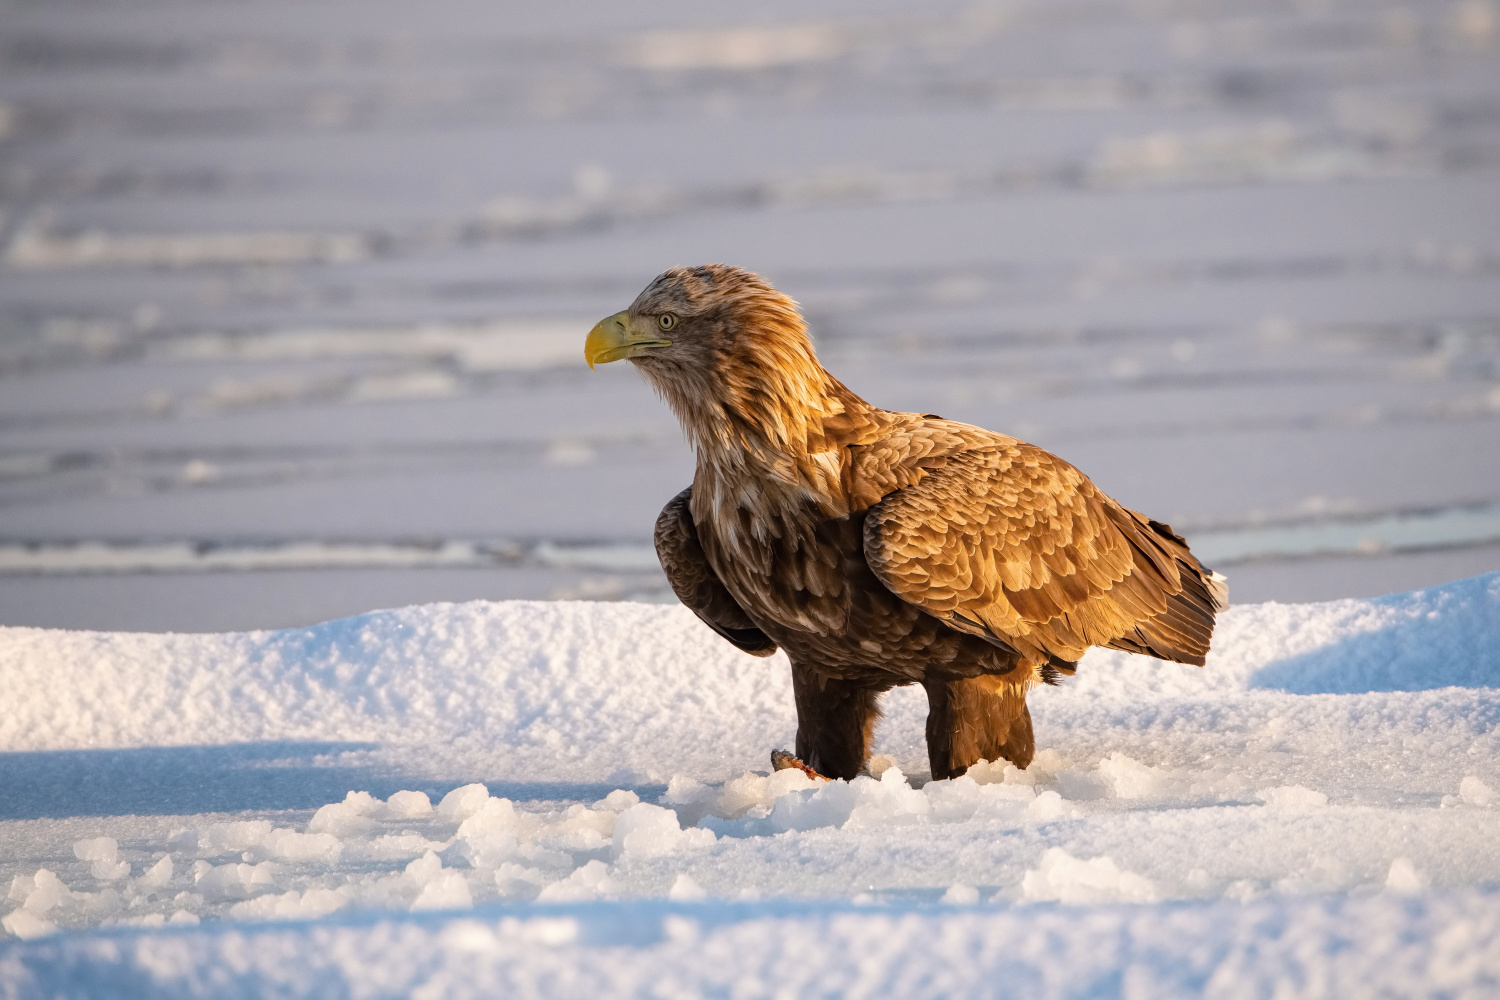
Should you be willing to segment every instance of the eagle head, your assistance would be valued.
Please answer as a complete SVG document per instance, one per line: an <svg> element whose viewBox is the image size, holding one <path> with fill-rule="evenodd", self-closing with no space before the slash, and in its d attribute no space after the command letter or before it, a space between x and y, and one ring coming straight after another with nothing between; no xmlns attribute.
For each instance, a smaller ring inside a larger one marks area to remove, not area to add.
<svg viewBox="0 0 1500 1000"><path fill-rule="evenodd" d="M807 421L827 412L837 384L818 362L797 304L753 272L729 265L713 264L690 268L674 267L655 278L627 309L601 320L588 335L584 354L589 366L628 358L672 408L697 446L786 449L805 443Z"/></svg>

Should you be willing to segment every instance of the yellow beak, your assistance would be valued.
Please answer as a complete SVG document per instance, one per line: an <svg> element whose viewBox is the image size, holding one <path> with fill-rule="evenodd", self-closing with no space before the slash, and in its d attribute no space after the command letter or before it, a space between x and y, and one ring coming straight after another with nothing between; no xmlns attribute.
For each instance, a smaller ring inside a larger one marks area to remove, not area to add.
<svg viewBox="0 0 1500 1000"><path fill-rule="evenodd" d="M670 345L671 341L659 338L638 336L631 325L628 309L615 314L597 323L587 337L584 349L584 356L591 369L597 364L603 364L639 355L649 350Z"/></svg>

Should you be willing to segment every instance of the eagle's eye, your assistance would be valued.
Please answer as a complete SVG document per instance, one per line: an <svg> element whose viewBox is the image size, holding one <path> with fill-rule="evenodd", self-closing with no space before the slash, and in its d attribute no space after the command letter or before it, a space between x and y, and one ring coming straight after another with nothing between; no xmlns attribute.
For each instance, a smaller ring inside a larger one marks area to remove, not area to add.
<svg viewBox="0 0 1500 1000"><path fill-rule="evenodd" d="M658 324L661 330L665 331L669 331L675 328L678 323L678 317L670 313L663 313L658 318Z"/></svg>

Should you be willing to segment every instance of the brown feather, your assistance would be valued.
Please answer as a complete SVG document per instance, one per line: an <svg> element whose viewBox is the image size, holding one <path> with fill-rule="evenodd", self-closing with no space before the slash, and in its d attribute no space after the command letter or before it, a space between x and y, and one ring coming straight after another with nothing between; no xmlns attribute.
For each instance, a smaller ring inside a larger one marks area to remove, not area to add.
<svg viewBox="0 0 1500 1000"><path fill-rule="evenodd" d="M981 753L1005 755L1022 765L1031 758L1031 730L1024 699L1028 686L1069 673L1089 646L1098 645L1202 665L1217 613L1228 603L1223 578L1204 570L1172 529L1115 503L1064 460L1015 438L933 416L880 410L851 392L819 365L795 304L749 271L714 265L664 272L630 306L631 322L649 326L668 314L676 325L669 345L630 358L677 413L698 455L693 485L668 503L657 526L657 552L678 597L723 637L758 656L783 648L792 662L799 718L797 755L823 774L849 778L867 754L880 691L899 684L923 683L933 707L928 736L934 776L960 773Z"/></svg>
<svg viewBox="0 0 1500 1000"><path fill-rule="evenodd" d="M654 540L658 558L678 599L720 635L744 651L757 656L770 656L777 650L775 643L759 630L726 590L708 565L688 511L691 486L681 492L663 509L655 527Z"/></svg>

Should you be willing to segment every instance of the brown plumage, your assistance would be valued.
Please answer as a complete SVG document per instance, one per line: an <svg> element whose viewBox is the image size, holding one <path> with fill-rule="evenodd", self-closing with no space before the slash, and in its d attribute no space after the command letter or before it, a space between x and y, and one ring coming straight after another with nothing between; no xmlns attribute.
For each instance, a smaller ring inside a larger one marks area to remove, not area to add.
<svg viewBox="0 0 1500 1000"><path fill-rule="evenodd" d="M1015 438L938 417L880 410L846 388L817 362L796 304L749 271L722 265L671 269L653 281L628 309L597 324L585 345L590 365L628 357L675 411L697 453L695 481L667 504L656 525L654 543L676 596L715 631L744 651L763 657L782 647L791 661L798 718L797 756L826 776L850 778L866 764L882 691L920 682L929 696L927 739L934 778L960 774L979 759L1005 758L1025 768L1035 751L1025 693L1036 683L1069 672L1088 647L1098 645L1202 666L1218 611L1228 604L1223 578L1203 568L1172 529L1115 503L1069 463Z"/></svg>

